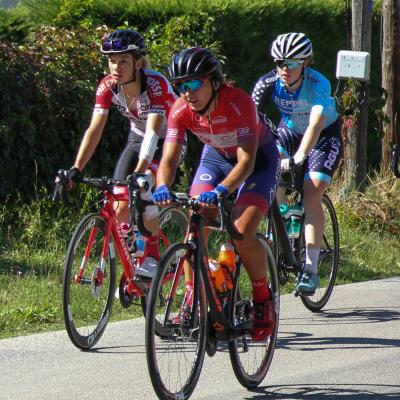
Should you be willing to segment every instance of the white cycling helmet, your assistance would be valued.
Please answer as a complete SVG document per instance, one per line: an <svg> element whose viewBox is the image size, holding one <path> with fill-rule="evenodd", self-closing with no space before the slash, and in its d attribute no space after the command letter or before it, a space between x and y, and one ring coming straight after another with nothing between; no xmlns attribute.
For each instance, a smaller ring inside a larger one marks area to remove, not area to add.
<svg viewBox="0 0 400 400"><path fill-rule="evenodd" d="M312 44L309 38L303 33L297 33L293 32L279 35L274 41L271 48L271 55L275 60L280 59L298 59L300 60L305 59L311 56L313 52Z"/></svg>

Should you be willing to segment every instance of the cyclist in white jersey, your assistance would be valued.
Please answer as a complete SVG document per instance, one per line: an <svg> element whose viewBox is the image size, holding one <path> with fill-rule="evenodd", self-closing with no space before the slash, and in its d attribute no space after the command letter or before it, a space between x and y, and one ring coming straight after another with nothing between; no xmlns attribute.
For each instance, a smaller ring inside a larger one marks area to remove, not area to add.
<svg viewBox="0 0 400 400"><path fill-rule="evenodd" d="M343 153L339 122L335 102L331 94L331 87L329 81L320 73L310 67L313 51L312 44L309 38L303 33L286 33L278 36L272 44L271 53L277 68L262 76L257 82L253 90L252 96L260 112L268 98L273 101L281 113L281 120L277 128L277 142L281 157L281 169L286 171L289 167L290 158L293 157L295 164L304 164L305 169L304 186L305 231L306 249L306 261L303 275L296 289L303 294L313 294L319 284L317 269L318 261L324 226L324 216L322 208L322 196L330 183L333 175L338 166ZM285 202L285 197L281 190L277 192L278 201Z"/></svg>
<svg viewBox="0 0 400 400"><path fill-rule="evenodd" d="M133 172L143 174L141 181L147 187L147 191L141 195L144 199L151 200L152 175L149 170L153 161L161 159L162 139L166 132L166 118L176 97L168 80L161 74L148 68L149 62L146 56L147 51L145 41L142 35L130 29L117 30L104 38L100 51L108 57L109 74L102 79L97 89L96 99L91 122L84 135L74 164L67 174L72 182L80 177L81 172L92 156L102 136L111 104L115 104L121 114L130 120L130 131L127 143L118 160L114 173L114 179L125 180L127 176ZM143 276L153 277L159 256L158 219L158 210L156 206L147 206L144 216L146 228L153 234L146 238L146 257L136 273ZM129 229L129 211L127 202L119 201L115 206L123 233ZM125 191L127 187L119 187L115 191Z"/></svg>

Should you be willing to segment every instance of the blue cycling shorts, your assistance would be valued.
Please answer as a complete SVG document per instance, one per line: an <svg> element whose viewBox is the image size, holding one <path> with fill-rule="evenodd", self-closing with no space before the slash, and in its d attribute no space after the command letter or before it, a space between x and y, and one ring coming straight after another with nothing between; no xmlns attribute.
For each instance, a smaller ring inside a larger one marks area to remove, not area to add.
<svg viewBox="0 0 400 400"><path fill-rule="evenodd" d="M247 206L252 205L256 205L265 216L273 200L279 180L280 169L279 168L279 152L273 139L258 149L253 173L246 179L238 189L236 201L236 206L243 205ZM190 196L196 196L204 192L214 189L230 172L237 162L236 158L229 160L211 146L205 145L201 156L200 163L195 175L190 192Z"/></svg>
<svg viewBox="0 0 400 400"><path fill-rule="evenodd" d="M336 121L323 130L321 132L317 143L304 162L305 170L305 180L314 179L330 183L343 155L343 144L340 132L340 126L338 118ZM302 136L296 134L287 127L282 119L277 129L277 143L280 154L285 158L293 156L301 144Z"/></svg>

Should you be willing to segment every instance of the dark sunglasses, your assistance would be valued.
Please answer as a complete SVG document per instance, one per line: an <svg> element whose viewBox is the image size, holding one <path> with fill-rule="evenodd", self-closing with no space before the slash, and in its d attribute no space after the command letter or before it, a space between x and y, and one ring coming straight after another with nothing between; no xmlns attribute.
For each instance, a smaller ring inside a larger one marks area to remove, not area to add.
<svg viewBox="0 0 400 400"><path fill-rule="evenodd" d="M127 50L128 45L125 41L125 43L118 39L117 40L107 41L103 42L102 46L104 50L122 50L126 48Z"/></svg>
<svg viewBox="0 0 400 400"><path fill-rule="evenodd" d="M292 70L298 68L303 62L303 60L285 59L276 59L275 62L278 68L282 69L286 66L289 70Z"/></svg>
<svg viewBox="0 0 400 400"><path fill-rule="evenodd" d="M101 48L103 52L114 52L112 51L118 52L122 52L132 50L139 50L139 49L136 45L130 44L125 40L116 39L111 41L107 39L102 43L102 44Z"/></svg>
<svg viewBox="0 0 400 400"><path fill-rule="evenodd" d="M179 82L174 84L175 86L181 94L185 93L187 91L196 91L200 89L203 85L206 79L207 78L199 79L196 79Z"/></svg>

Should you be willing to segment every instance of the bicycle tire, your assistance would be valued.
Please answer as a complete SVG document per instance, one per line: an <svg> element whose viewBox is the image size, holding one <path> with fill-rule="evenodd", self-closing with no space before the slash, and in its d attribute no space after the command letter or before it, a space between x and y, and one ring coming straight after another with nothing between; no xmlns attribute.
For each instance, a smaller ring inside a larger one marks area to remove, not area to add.
<svg viewBox="0 0 400 400"><path fill-rule="evenodd" d="M159 219L160 223L160 253L162 257L162 255L170 245L170 243L176 243L183 239L187 229L188 223L188 216L180 209L174 206L172 206L167 208L163 208L160 213ZM143 316L146 316L146 301L147 295L140 297Z"/></svg>
<svg viewBox="0 0 400 400"><path fill-rule="evenodd" d="M197 287L199 301L190 309L190 302L186 301L185 279L182 262L188 258L193 268L193 255L189 244L178 243L170 246L161 259L158 272L152 283L148 298L146 319L145 336L147 363L152 384L155 391L160 399L188 399L194 390L200 375L205 355L207 316L207 305L203 283L198 272L193 274L199 281L193 283L195 291ZM191 318L198 312L198 327L190 329ZM189 306L185 309L185 304Z"/></svg>
<svg viewBox="0 0 400 400"><path fill-rule="evenodd" d="M339 263L339 228L336 213L332 201L326 193L322 196L322 204L325 216L325 222L323 238L318 265L318 274L320 278L320 284L313 296L301 296L302 303L311 311L316 312L321 310L327 303L332 293L336 280ZM299 241L301 247L300 256L304 262L305 256L304 226Z"/></svg>
<svg viewBox="0 0 400 400"><path fill-rule="evenodd" d="M268 265L267 268L267 279L269 287L275 301L276 321L276 325L270 337L264 342L252 342L250 335L233 340L228 343L230 357L232 366L236 377L242 386L249 388L257 387L264 379L267 374L272 361L276 343L279 321L280 304L279 283L278 274L274 256L267 239L261 234L257 234L257 237L263 245L267 254ZM239 277L235 282L230 304L233 325L241 323L251 320L252 300L252 291L250 282L247 273Z"/></svg>
<svg viewBox="0 0 400 400"><path fill-rule="evenodd" d="M104 236L106 221L100 214L89 214L79 222L71 239L65 260L62 284L62 296L64 320L67 332L72 343L78 348L84 350L92 348L100 339L110 318L115 289L116 267L114 246L111 236L108 249L102 278L99 272ZM79 283L75 281L84 260L86 261L84 275ZM95 235L93 239L93 246L89 255L85 253L91 233Z"/></svg>
<svg viewBox="0 0 400 400"><path fill-rule="evenodd" d="M290 274L285 268L280 268L279 253L279 244L277 231L275 222L272 216L268 218L266 234L265 236L272 251L275 262L277 269L279 282L282 286L289 282L291 278Z"/></svg>

